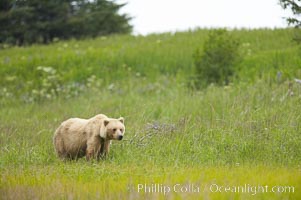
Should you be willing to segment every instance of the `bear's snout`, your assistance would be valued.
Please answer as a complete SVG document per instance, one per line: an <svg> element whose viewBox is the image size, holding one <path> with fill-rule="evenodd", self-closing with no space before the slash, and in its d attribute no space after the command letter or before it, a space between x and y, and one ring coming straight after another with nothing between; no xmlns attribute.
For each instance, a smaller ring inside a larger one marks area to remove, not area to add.
<svg viewBox="0 0 301 200"><path fill-rule="evenodd" d="M118 137L118 140L122 140L123 138L122 134L121 136L120 134Z"/></svg>

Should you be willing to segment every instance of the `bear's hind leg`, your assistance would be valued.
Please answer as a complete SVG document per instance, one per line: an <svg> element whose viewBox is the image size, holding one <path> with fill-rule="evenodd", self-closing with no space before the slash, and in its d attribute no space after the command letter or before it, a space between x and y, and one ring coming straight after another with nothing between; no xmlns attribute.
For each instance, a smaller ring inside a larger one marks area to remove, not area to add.
<svg viewBox="0 0 301 200"><path fill-rule="evenodd" d="M64 147L64 141L60 138L59 134L56 134L54 138L54 142L55 150L57 154L60 159L65 160L69 158L69 157Z"/></svg>

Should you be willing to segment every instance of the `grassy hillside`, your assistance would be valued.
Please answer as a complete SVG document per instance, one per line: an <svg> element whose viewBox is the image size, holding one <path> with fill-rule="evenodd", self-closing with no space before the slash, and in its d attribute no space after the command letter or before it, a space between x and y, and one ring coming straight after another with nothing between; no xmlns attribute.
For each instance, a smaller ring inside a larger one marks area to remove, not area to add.
<svg viewBox="0 0 301 200"><path fill-rule="evenodd" d="M211 86L198 92L188 88L189 77L193 76L193 62L192 55L196 48L201 47L207 36L208 30L180 33L143 36L115 36L93 40L60 42L52 45L5 49L0 51L1 99L0 126L0 198L7 199L165 199L295 199L301 198L301 147L300 111L301 107L301 85L295 84L291 87L289 82L294 78L301 78L299 48L291 40L294 30L236 30L232 32L242 42L241 51L245 56L239 68L237 79L231 85L224 87ZM70 162L62 162L55 155L52 143L53 132L62 121L73 116L87 118L99 113L104 113L112 117L125 116L126 134L124 141L113 142L109 158L98 162L88 162L83 159ZM159 187L172 190L167 193L137 189L144 184L161 186ZM249 191L229 192L224 188L249 187ZM215 191L215 185L223 186L220 191ZM267 186L267 191L259 190L260 186ZM282 72L282 77L277 80L277 72Z"/></svg>
<svg viewBox="0 0 301 200"><path fill-rule="evenodd" d="M151 35L146 37L140 36L121 36L103 37L93 40L61 42L47 46L35 46L27 48L13 48L1 50L0 57L0 76L3 77L0 81L2 88L0 96L13 96L24 101L32 101L31 97L36 98L50 98L48 94L55 96L59 93L69 97L79 89L93 81L97 80L98 84L107 86L111 84L136 77L146 78L150 81L156 81L158 76L164 75L178 78L177 83L187 82L193 73L193 54L197 48L201 48L208 35L209 30L199 30L199 31L170 34ZM274 81L278 71L282 72L284 79L296 77L301 77L300 67L300 53L297 46L291 41L295 31L287 28L277 30L232 30L233 35L241 42L241 52L244 58L239 67L238 80L250 83L254 83L259 78L269 82Z"/></svg>

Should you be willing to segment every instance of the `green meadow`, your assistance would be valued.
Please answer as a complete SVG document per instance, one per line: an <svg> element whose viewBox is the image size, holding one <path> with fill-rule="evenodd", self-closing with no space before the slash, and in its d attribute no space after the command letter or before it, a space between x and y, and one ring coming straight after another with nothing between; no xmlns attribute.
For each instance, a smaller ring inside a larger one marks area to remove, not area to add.
<svg viewBox="0 0 301 200"><path fill-rule="evenodd" d="M295 34L295 29L286 29L230 30L231 34L240 42L240 50L243 59L236 68L236 74L229 85L225 86L210 85L200 90L191 88L191 81L195 75L193 55L197 48L201 50L210 30L201 29L192 31L149 35L145 36L116 35L86 40L59 41L46 46L38 45L27 47L12 47L2 46L0 57L0 199L301 199L301 85L295 82L295 78L301 79L301 49L292 39ZM126 133L123 141L114 141L107 159L88 162L83 158L76 161L61 161L55 155L52 139L55 130L63 120L73 117L89 118L99 113L103 113L111 117L125 117Z"/></svg>

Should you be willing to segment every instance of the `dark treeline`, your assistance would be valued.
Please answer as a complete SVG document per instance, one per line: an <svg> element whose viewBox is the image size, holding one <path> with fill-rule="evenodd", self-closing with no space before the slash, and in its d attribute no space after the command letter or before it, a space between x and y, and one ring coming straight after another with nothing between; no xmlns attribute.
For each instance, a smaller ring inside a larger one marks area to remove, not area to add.
<svg viewBox="0 0 301 200"><path fill-rule="evenodd" d="M55 38L60 39L94 37L101 35L106 35L114 33L130 33L132 28L129 24L130 17L126 15L122 15L118 13L119 9L126 4L117 4L113 1L101 0L0 0L0 43L8 43L18 45L37 43L48 43L54 40Z"/></svg>

